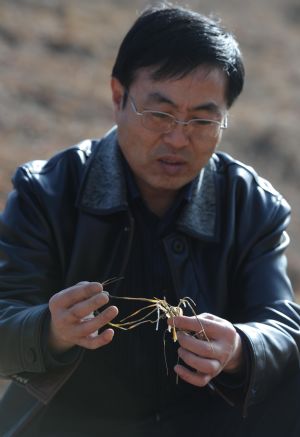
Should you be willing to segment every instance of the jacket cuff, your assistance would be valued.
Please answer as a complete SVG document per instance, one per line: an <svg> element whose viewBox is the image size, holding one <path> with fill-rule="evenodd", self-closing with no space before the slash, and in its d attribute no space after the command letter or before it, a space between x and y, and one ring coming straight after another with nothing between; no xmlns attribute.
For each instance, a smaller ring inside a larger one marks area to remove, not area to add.
<svg viewBox="0 0 300 437"><path fill-rule="evenodd" d="M214 380L214 384L219 390L232 404L236 406L244 404L246 394L249 386L250 376L250 370L252 366L251 359L251 353L248 342L245 338L244 334L236 328L241 337L243 348L242 347L243 355L243 366L242 370L238 373L231 374L223 372L217 376Z"/></svg>
<svg viewBox="0 0 300 437"><path fill-rule="evenodd" d="M74 364L80 357L82 353L82 348L76 346L66 352L59 354L55 354L51 353L48 347L48 342L50 323L50 319L51 317L49 309L47 310L43 323L41 337L41 346L44 363L46 370L57 369L64 366L68 366Z"/></svg>
<svg viewBox="0 0 300 437"><path fill-rule="evenodd" d="M243 414L245 418L248 408L252 405L257 403L265 397L266 391L265 385L263 381L266 367L266 363L265 350L263 340L259 330L252 326L247 324L239 324L235 325L243 340L243 342L247 347L250 357L248 373L248 383L246 389L246 393L243 408L244 413Z"/></svg>
<svg viewBox="0 0 300 437"><path fill-rule="evenodd" d="M28 309L21 313L23 318L20 329L20 345L19 343L20 362L22 370L26 372L44 372L45 368L41 345L41 335L42 327L47 309L47 304L43 304L28 308Z"/></svg>

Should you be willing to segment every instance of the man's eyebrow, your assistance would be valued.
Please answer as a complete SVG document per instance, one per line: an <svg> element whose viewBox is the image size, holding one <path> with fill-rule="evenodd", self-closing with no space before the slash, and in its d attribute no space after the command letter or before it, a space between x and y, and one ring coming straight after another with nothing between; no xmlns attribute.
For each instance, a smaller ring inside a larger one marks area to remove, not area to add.
<svg viewBox="0 0 300 437"><path fill-rule="evenodd" d="M223 112L219 106L216 103L212 102L206 102L208 103L201 104L191 109L194 111L200 111L202 110L216 114L222 114Z"/></svg>
<svg viewBox="0 0 300 437"><path fill-rule="evenodd" d="M223 112L219 106L214 102L213 101L209 101L202 104L196 105L195 107L191 108L191 111L205 111L221 115ZM158 92L154 92L149 94L147 99L151 104L151 102L164 103L168 104L172 106L176 109L177 107L176 103L166 96Z"/></svg>
<svg viewBox="0 0 300 437"><path fill-rule="evenodd" d="M166 103L171 105L175 107L177 106L173 101L164 95L158 92L153 92L148 95L147 100L149 100L151 102L162 103Z"/></svg>

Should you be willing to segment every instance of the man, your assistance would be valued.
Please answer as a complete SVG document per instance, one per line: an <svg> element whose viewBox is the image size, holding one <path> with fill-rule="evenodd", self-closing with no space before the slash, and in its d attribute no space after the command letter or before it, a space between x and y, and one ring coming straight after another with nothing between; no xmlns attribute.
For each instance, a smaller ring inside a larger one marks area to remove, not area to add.
<svg viewBox="0 0 300 437"><path fill-rule="evenodd" d="M113 70L111 84L116 126L103 139L83 142L45 162L33 162L20 167L14 177L14 188L1 219L1 302L0 306L1 374L14 381L4 398L0 411L2 436L180 436L184 433L196 435L227 436L297 435L296 393L299 388L300 313L287 278L284 251L289 241L285 231L291 209L284 199L251 169L225 154L215 152L227 123L229 109L243 88L244 72L241 55L235 39L218 24L199 14L177 7L167 6L147 9L135 22L122 43ZM188 304L186 314L169 317L168 323L179 339L174 343L155 307L144 301L150 315L133 298L154 299L164 299L173 306L195 303L195 316ZM118 329L130 326L130 320L137 320L137 325L130 330Z"/></svg>

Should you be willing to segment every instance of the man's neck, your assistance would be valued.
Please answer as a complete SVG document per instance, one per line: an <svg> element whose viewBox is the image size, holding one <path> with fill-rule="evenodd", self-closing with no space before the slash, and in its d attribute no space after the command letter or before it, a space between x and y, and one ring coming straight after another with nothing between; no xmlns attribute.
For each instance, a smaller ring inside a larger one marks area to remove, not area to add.
<svg viewBox="0 0 300 437"><path fill-rule="evenodd" d="M143 187L139 187L142 198L149 210L159 217L163 217L172 205L176 198L179 191L164 190L166 191L159 190L155 191L156 190L148 190Z"/></svg>

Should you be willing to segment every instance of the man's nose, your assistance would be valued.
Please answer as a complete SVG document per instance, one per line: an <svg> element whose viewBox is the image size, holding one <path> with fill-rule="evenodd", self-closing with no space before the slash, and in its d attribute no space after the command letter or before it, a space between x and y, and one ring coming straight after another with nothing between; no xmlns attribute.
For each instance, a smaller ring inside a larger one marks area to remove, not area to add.
<svg viewBox="0 0 300 437"><path fill-rule="evenodd" d="M164 134L165 142L171 145L172 147L177 148L181 148L187 146L189 142L189 136L188 127L184 125L176 123L170 131L170 132Z"/></svg>

